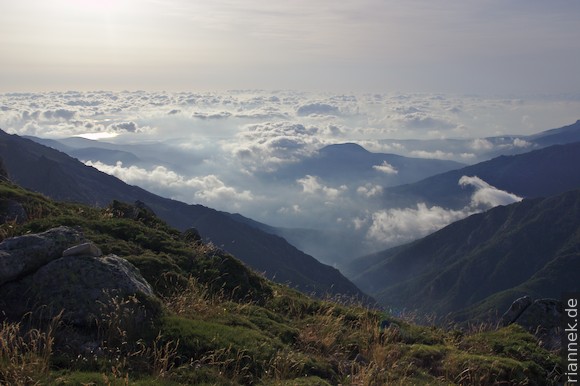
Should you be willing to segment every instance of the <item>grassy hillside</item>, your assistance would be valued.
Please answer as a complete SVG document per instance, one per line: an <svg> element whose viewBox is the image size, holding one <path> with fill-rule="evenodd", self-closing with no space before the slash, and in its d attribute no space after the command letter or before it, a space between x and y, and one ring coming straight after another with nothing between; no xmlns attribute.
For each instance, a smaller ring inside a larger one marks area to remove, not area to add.
<svg viewBox="0 0 580 386"><path fill-rule="evenodd" d="M98 339L90 353L72 352L60 344L58 337L71 331L55 320L49 326L36 324L34 315L24 320L4 320L0 332L0 384L101 385L176 385L185 384L208 385L338 385L428 384L437 385L462 384L478 385L501 384L556 384L559 358L539 347L535 338L518 327L461 330L419 326L363 307L330 301L314 300L287 287L270 282L247 268L238 260L213 246L197 241L194 233L180 232L168 226L145 208L114 202L102 210L77 204L57 203L7 182L0 182L0 215L17 206L21 209L18 219L6 218L0 226L0 239L63 225L80 227L87 239L92 240L106 253L114 253L133 263L153 286L162 303L163 311L153 325L136 325L129 315L111 310L109 322L98 328Z"/></svg>

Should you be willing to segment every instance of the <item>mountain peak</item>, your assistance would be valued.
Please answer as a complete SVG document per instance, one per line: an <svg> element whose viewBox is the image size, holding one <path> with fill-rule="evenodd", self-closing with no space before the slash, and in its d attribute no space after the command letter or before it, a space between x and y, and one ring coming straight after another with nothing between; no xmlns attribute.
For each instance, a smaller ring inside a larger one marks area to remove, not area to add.
<svg viewBox="0 0 580 386"><path fill-rule="evenodd" d="M340 144L334 144L323 147L319 152L322 154L337 154L339 153L343 155L346 154L366 154L371 153L361 146L355 143L342 143Z"/></svg>

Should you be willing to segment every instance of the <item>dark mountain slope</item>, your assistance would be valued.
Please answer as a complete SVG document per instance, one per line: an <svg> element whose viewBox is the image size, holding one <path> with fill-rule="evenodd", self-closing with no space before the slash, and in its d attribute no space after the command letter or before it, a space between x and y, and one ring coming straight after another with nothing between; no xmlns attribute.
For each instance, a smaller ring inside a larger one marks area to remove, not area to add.
<svg viewBox="0 0 580 386"><path fill-rule="evenodd" d="M395 202L398 206L407 205L413 205L417 202L425 202L430 205L438 205L450 208L461 208L469 204L473 189L462 188L457 183L462 176L477 176L495 187L527 198L542 197L557 194L580 187L580 141L570 144L553 146L514 156L501 156L478 164L436 175L415 183L386 189L385 198L388 207L390 202Z"/></svg>
<svg viewBox="0 0 580 386"><path fill-rule="evenodd" d="M289 283L303 291L315 293L319 295L338 294L368 299L356 287L337 270L321 263L290 245L282 238L265 232L233 219L227 214L199 205L191 205L157 196L138 187L129 185L114 177L87 166L68 155L15 135L9 135L0 130L0 155L11 178L23 187L42 193L56 200L80 202L94 206L107 206L113 199L130 203L140 200L152 209L158 216L180 230L195 226L206 240L210 240L217 246L230 252L254 269L279 282Z"/></svg>
<svg viewBox="0 0 580 386"><path fill-rule="evenodd" d="M494 309L502 313L518 295L529 294L539 297L560 297L562 292L580 290L577 274L580 270L580 189L552 197L527 200L507 206L501 206L454 223L437 232L415 242L357 259L350 264L345 271L362 289L375 296L380 303L388 307L413 309L445 315L450 312L465 317L475 317Z"/></svg>
<svg viewBox="0 0 580 386"><path fill-rule="evenodd" d="M536 134L525 137L526 140L540 146L548 146L558 144L565 144L580 141L580 120L577 120L575 123L570 125L559 128L547 130Z"/></svg>

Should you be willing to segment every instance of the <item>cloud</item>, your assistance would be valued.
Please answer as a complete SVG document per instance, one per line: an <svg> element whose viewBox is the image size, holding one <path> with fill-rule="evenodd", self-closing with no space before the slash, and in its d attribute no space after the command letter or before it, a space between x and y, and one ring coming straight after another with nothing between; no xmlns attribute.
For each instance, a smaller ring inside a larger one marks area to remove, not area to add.
<svg viewBox="0 0 580 386"><path fill-rule="evenodd" d="M440 118L435 118L430 116L423 112L418 111L399 116L396 120L401 123L406 127L412 129L420 129L422 130L427 129L431 130L436 129L440 129L445 130L454 128L456 125L445 120Z"/></svg>
<svg viewBox="0 0 580 386"><path fill-rule="evenodd" d="M324 103L310 103L299 106L295 113L299 116L322 115L339 115L340 111L338 107Z"/></svg>
<svg viewBox="0 0 580 386"><path fill-rule="evenodd" d="M430 151L419 150L415 150L410 152L410 155L414 157L430 159L439 159L443 160L452 159L456 156L452 153L448 152L444 152L440 150Z"/></svg>
<svg viewBox="0 0 580 386"><path fill-rule="evenodd" d="M436 206L428 207L423 203L419 203L416 208L394 209L383 210L373 213L371 219L372 223L367 232L367 238L373 240L386 244L400 243L414 239L431 233L453 222L465 217L467 214L462 211L449 210Z"/></svg>
<svg viewBox="0 0 580 386"><path fill-rule="evenodd" d="M388 163L387 161L382 161L384 162L380 165L376 165L372 166L372 168L383 173L390 174L388 175L393 175L398 174L398 170L393 166Z"/></svg>
<svg viewBox="0 0 580 386"><path fill-rule="evenodd" d="M383 194L383 190L382 186L378 185L367 184L364 186L359 186L356 191L360 195L368 198L380 196Z"/></svg>
<svg viewBox="0 0 580 386"><path fill-rule="evenodd" d="M250 191L246 190L240 192L232 187L228 186L215 175L208 175L200 177L187 178L163 166L157 166L149 170L132 165L132 166L125 167L122 162L118 162L114 165L108 165L98 161L87 161L85 164L96 168L101 171L113 175L129 184L134 184L150 190L159 194L168 194L173 198L180 198L188 202L196 201L206 203L218 203L222 204L226 202L232 203L235 208L237 202L253 201L254 197Z"/></svg>
<svg viewBox="0 0 580 386"><path fill-rule="evenodd" d="M476 176L462 176L459 181L459 185L463 187L468 186L473 186L476 190L472 196L471 203L472 207L485 207L487 208L502 205L508 205L522 200L522 198L516 195L496 188Z"/></svg>
<svg viewBox="0 0 580 386"><path fill-rule="evenodd" d="M315 195L323 193L326 198L331 199L335 199L339 197L342 192L348 190L347 186L342 185L338 188L333 188L323 185L320 180L317 176L306 175L305 177L297 180L296 181L302 188L303 193Z"/></svg>
<svg viewBox="0 0 580 386"><path fill-rule="evenodd" d="M137 129L137 124L134 122L123 122L119 123L116 123L109 126L110 129L117 132L133 132L131 133L137 132L138 128Z"/></svg>
<svg viewBox="0 0 580 386"><path fill-rule="evenodd" d="M282 164L295 162L304 157L314 153L323 143L318 134L320 129L313 127L307 127L301 124L285 121L279 122L269 122L258 124L248 125L239 133L235 137L233 141L224 143L223 147L234 155L251 173L259 170L271 172Z"/></svg>
<svg viewBox="0 0 580 386"><path fill-rule="evenodd" d="M476 139L475 139L471 142L470 147L474 150L478 151L485 150L490 150L494 147L493 143L486 139L478 138Z"/></svg>
<svg viewBox="0 0 580 386"><path fill-rule="evenodd" d="M380 210L372 214L369 221L370 225L367 230L366 238L385 247L391 245L407 242L427 235L468 216L499 205L506 205L521 201L521 197L496 188L476 176L462 176L457 183L461 186L471 186L475 188L470 205L460 210L447 209L439 206L428 207L425 203L418 203L415 208L396 208L385 210ZM355 229L359 229L364 222L359 219L354 223Z"/></svg>
<svg viewBox="0 0 580 386"><path fill-rule="evenodd" d="M64 109L58 109L53 111L49 110L44 112L43 115L46 119L60 119L68 121L69 120L75 117L76 113L75 111Z"/></svg>
<svg viewBox="0 0 580 386"><path fill-rule="evenodd" d="M513 141L513 146L517 148L524 148L532 146L532 143L529 142L523 139L517 138L516 137Z"/></svg>
<svg viewBox="0 0 580 386"><path fill-rule="evenodd" d="M221 111L223 112L217 112L207 113L197 112L193 113L192 117L195 118L206 120L219 119L224 119L228 118L232 115L231 113L226 111Z"/></svg>

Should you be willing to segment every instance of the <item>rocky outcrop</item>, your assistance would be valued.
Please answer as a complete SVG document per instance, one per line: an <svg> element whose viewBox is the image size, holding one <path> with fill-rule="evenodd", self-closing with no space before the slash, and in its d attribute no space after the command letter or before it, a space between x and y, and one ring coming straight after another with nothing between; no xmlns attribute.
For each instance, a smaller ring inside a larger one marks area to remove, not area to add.
<svg viewBox="0 0 580 386"><path fill-rule="evenodd" d="M19 320L29 312L36 313L36 319L51 321L57 314L66 325L78 327L86 331L96 331L95 327L106 324L112 313L129 316L134 323L142 323L153 320L160 312L160 304L151 287L136 268L126 260L114 255L102 256L101 250L90 242L72 246L83 238L77 230L65 227L61 227L36 235L27 235L6 240L0 244L2 275L3 280L0 286L0 313L11 320Z"/></svg>
<svg viewBox="0 0 580 386"><path fill-rule="evenodd" d="M9 181L9 176L7 170L1 157L0 158L0 180L7 181Z"/></svg>
<svg viewBox="0 0 580 386"><path fill-rule="evenodd" d="M529 296L525 296L515 300L507 311L503 315L500 322L501 326L506 326L515 322L520 316L532 303L532 298Z"/></svg>
<svg viewBox="0 0 580 386"><path fill-rule="evenodd" d="M61 257L64 250L84 240L80 231L67 227L60 227L49 230L43 233L27 235L7 239L0 243L0 285L17 279L25 275L32 273L53 260Z"/></svg>
<svg viewBox="0 0 580 386"><path fill-rule="evenodd" d="M502 317L500 324L507 325L514 323L518 324L537 336L542 346L550 350L558 350L561 346L561 333L560 328L563 312L563 305L559 300L551 299L540 299L533 301L529 296L525 296L516 300L509 309Z"/></svg>
<svg viewBox="0 0 580 386"><path fill-rule="evenodd" d="M98 325L104 315L113 310L115 303L124 303L122 312L131 313L135 319L143 321L155 314L157 307L151 286L143 278L137 269L125 260L113 255L100 258L86 255L63 257L53 261L21 280L0 287L0 297L4 302L5 310L12 318L17 319L28 312L42 308L42 318L51 319L62 311L62 320L69 324L84 327L92 327ZM131 302L122 302L133 298Z"/></svg>

